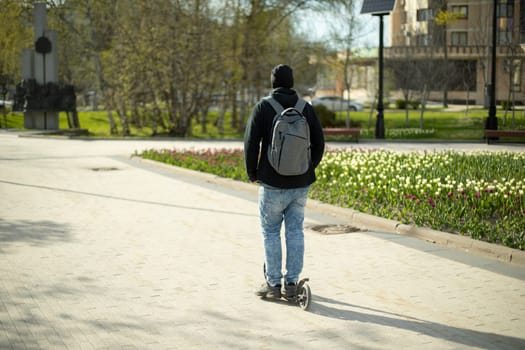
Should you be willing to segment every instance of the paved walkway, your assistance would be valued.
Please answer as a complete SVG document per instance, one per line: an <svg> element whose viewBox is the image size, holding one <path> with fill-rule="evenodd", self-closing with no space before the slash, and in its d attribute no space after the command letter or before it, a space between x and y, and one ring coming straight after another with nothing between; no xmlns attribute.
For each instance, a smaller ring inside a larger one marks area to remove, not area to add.
<svg viewBox="0 0 525 350"><path fill-rule="evenodd" d="M255 192L223 186L203 177L159 167L129 158L134 150L167 147L209 147L210 143L175 141L87 141L17 137L16 133L0 131L0 349L314 349L525 349L525 268L443 247L410 237L374 231L335 235L323 235L307 229L305 273L311 280L310 284L314 297L310 313L283 303L262 301L252 294L262 281L262 253ZM351 147L383 147L397 149L487 148L484 144L432 145L362 143ZM306 226L345 223L329 214L309 209ZM213 147L240 147L239 142L220 142ZM496 144L491 150L507 148Z"/></svg>

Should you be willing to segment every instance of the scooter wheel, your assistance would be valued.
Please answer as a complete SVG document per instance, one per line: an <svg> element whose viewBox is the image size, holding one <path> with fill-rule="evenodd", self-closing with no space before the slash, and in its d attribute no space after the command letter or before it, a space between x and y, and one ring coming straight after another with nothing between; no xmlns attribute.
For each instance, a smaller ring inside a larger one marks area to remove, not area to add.
<svg viewBox="0 0 525 350"><path fill-rule="evenodd" d="M303 310L307 311L309 308L311 300L311 290L308 284L304 283L298 292L297 296L299 305Z"/></svg>

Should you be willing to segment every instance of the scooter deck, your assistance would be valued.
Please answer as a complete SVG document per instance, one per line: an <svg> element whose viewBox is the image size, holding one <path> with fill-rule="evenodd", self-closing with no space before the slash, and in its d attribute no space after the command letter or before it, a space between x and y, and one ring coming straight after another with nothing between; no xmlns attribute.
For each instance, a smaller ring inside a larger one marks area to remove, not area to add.
<svg viewBox="0 0 525 350"><path fill-rule="evenodd" d="M282 295L280 298L276 298L264 296L261 296L261 299L266 300L287 302L293 304L297 304L305 311L309 309L311 300L311 292L310 288L306 282L310 279L306 278L300 280L297 286L297 295L291 298L288 298Z"/></svg>

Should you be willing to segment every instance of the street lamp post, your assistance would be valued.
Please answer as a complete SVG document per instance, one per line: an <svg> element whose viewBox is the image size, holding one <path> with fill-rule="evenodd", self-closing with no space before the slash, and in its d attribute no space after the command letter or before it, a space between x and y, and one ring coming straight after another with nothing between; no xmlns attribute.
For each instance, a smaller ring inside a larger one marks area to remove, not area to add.
<svg viewBox="0 0 525 350"><path fill-rule="evenodd" d="M379 38L379 70L378 93L378 100L377 109L376 122L375 137L378 139L385 139L384 116L383 91L383 75L384 70L383 57L383 27L384 23L383 18L384 14L379 14L380 23Z"/></svg>
<svg viewBox="0 0 525 350"><path fill-rule="evenodd" d="M383 48L384 24L383 17L391 12L394 8L395 0L364 0L361 12L361 14L370 14L374 16L378 16L380 21L379 36L379 50L378 54L379 58L378 99L376 120L375 137L378 139L385 139L384 116L383 93L383 73L384 69L383 64Z"/></svg>
<svg viewBox="0 0 525 350"><path fill-rule="evenodd" d="M492 27L492 50L491 73L491 83L489 87L490 101L489 109L489 113L488 117L486 121L486 129L493 130L498 130L498 121L496 115L496 56L497 34L497 6L498 0L494 0L494 5Z"/></svg>

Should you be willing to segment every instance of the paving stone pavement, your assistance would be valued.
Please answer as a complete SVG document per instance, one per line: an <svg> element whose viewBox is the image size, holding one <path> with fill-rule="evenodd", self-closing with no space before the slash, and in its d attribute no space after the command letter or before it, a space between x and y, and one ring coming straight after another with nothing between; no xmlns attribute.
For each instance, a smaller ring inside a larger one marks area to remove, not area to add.
<svg viewBox="0 0 525 350"><path fill-rule="evenodd" d="M147 148L210 147L210 143L194 141L93 141L18 137L18 133L1 131L0 141L0 349L442 349L525 349L525 268L441 246L410 237L375 231L358 232L336 235L322 235L307 228L304 275L309 277L313 295L311 310L306 312L294 305L260 300L252 294L262 281L262 241L260 235L255 191L237 190L189 172L172 170L129 158L133 151ZM449 144L361 144L350 147L389 147L409 150L450 148ZM345 223L326 213L308 209L305 226ZM213 142L212 147L240 147L240 142ZM454 146L464 149L487 148L482 144L460 144ZM491 145L491 150L506 149L504 145ZM521 146L508 146L511 150L524 151Z"/></svg>

